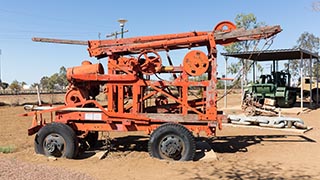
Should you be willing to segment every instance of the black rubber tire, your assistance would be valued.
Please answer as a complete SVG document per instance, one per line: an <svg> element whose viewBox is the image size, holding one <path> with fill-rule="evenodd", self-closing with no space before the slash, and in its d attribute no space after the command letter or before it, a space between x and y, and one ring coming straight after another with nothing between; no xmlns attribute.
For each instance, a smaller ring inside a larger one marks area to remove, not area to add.
<svg viewBox="0 0 320 180"><path fill-rule="evenodd" d="M71 127L65 124L59 123L50 123L41 128L37 134L36 134L34 143L35 151L36 153L46 155L46 156L63 157L71 159L76 157L78 153L78 139L75 132L74 131ZM61 141L62 141L61 147L58 151L56 145L55 148L56 148L54 152L50 152L46 146L47 138L48 138L52 137L53 140L57 139Z"/></svg>
<svg viewBox="0 0 320 180"><path fill-rule="evenodd" d="M292 104L291 102L290 107L294 107L294 106L296 103L296 99L297 95L296 94L292 95L293 97Z"/></svg>
<svg viewBox="0 0 320 180"><path fill-rule="evenodd" d="M283 102L283 98L280 98L276 99L277 103L277 106L281 108L289 108L294 107L294 106L296 102L296 94L293 93L289 95L290 100L289 101L288 103Z"/></svg>
<svg viewBox="0 0 320 180"><path fill-rule="evenodd" d="M296 103L296 99L297 95L296 92L289 92L289 100L290 102L289 106L288 104L289 108L294 107L295 103Z"/></svg>
<svg viewBox="0 0 320 180"><path fill-rule="evenodd" d="M89 145L91 149L92 148L97 144L98 140L98 135L99 137L98 131L92 131L91 133L90 131L84 139Z"/></svg>
<svg viewBox="0 0 320 180"><path fill-rule="evenodd" d="M317 101L317 93L316 89L313 89L312 92L312 99L315 104ZM318 94L319 92L318 97L319 95L318 100L318 104L320 101L320 89L319 91Z"/></svg>
<svg viewBox="0 0 320 180"><path fill-rule="evenodd" d="M183 125L171 123L167 123L160 126L151 134L150 139L148 143L148 149L150 156L161 159L175 160L180 161L186 161L193 160L195 154L196 148L195 138L191 132L185 127ZM180 150L175 152L175 154L167 155L163 152L168 146L168 151L172 151L172 148L176 148ZM164 147L166 142L168 144Z"/></svg>

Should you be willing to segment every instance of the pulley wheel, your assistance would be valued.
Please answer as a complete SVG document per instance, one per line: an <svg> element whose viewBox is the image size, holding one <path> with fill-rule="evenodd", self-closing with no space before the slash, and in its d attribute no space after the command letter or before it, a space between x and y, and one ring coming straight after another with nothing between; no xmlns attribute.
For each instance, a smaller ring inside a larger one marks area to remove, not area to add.
<svg viewBox="0 0 320 180"><path fill-rule="evenodd" d="M223 21L219 23L214 27L213 31L216 32L223 32L228 33L226 32L231 32L231 31L236 29L236 25L233 23L229 21ZM221 45L225 46L229 45L233 43L231 39L231 41L226 40L226 41L218 43Z"/></svg>
<svg viewBox="0 0 320 180"><path fill-rule="evenodd" d="M223 21L219 23L215 26L214 31L230 32L231 31L235 29L236 29L236 25L229 21Z"/></svg>
<svg viewBox="0 0 320 180"><path fill-rule="evenodd" d="M160 56L156 51L152 50L144 50L138 57L138 61L140 65L140 69L143 74L151 75L156 73L160 71L162 66L162 61Z"/></svg>
<svg viewBox="0 0 320 180"><path fill-rule="evenodd" d="M168 104L168 98L162 95L158 96L157 96L155 100L156 107L157 106L159 106Z"/></svg>
<svg viewBox="0 0 320 180"><path fill-rule="evenodd" d="M185 55L183 62L183 68L185 72L192 76L199 76L206 72L208 70L209 64L209 60L206 54L203 52L199 50L192 50Z"/></svg>
<svg viewBox="0 0 320 180"><path fill-rule="evenodd" d="M68 90L65 96L65 104L68 105L72 105L76 103L82 102L83 104L86 100L86 96L85 98L83 94L82 94L80 90L76 89L70 89L72 90Z"/></svg>

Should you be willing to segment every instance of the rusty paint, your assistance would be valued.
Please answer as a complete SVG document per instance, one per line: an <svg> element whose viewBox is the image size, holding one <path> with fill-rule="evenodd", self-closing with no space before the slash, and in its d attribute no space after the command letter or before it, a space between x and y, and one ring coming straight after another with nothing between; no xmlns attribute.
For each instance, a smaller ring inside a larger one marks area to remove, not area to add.
<svg viewBox="0 0 320 180"><path fill-rule="evenodd" d="M144 131L149 134L160 125L167 122L179 123L198 134L203 131L210 135L215 134L217 127L222 128L221 118L217 110L217 93L216 89L217 77L217 45L226 45L234 42L252 39L258 39L270 37L281 31L280 26L269 26L251 30L237 29L233 23L224 20L216 26L212 32L206 32L197 31L185 33L138 37L110 40L90 40L89 42L34 38L35 41L76 44L88 44L88 51L91 56L99 59L107 57L107 71L105 75L102 64L93 64L85 60L81 66L74 67L67 69L67 77L69 84L65 99L65 105L41 111L36 111L25 115L34 115L34 120L29 132L34 134L40 126L46 124L41 114L55 112L55 116L51 116L50 122L59 122L69 124L76 130L80 132L97 131ZM171 59L167 58L170 66L164 66L159 51L169 51L177 49L188 49L201 46L206 47L208 52L203 52L199 50L192 50L188 52L180 64L173 65ZM94 99L99 94L101 85L105 88L104 92L108 99L107 105L103 106ZM151 74L157 76L158 73L170 73L175 79L171 81L161 79L155 80L150 78ZM206 76L207 78L200 81L196 81L197 76ZM81 108L76 111L71 111L67 108ZM197 95L192 88L200 91ZM151 116L152 112L160 116ZM86 112L80 109L86 107Z"/></svg>

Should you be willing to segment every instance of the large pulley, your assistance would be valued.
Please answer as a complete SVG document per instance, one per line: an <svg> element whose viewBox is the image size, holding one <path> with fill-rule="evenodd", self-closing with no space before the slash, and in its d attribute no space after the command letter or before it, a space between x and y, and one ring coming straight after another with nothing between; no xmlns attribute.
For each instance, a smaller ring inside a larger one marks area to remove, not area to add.
<svg viewBox="0 0 320 180"><path fill-rule="evenodd" d="M162 61L160 56L156 51L152 50L144 50L143 53L142 51L138 57L138 61L140 65L140 69L143 74L151 75L156 73L160 71L162 66Z"/></svg>
<svg viewBox="0 0 320 180"><path fill-rule="evenodd" d="M233 23L229 21L223 21L219 23L214 27L213 31L216 32L231 32L231 31L236 29L236 25ZM220 45L226 46L231 44L235 41L228 39L230 40L226 40L219 42L222 44Z"/></svg>
<svg viewBox="0 0 320 180"><path fill-rule="evenodd" d="M209 64L209 60L206 54L203 52L199 50L191 50L193 51L189 51L185 56L183 62L183 68L185 72L192 76L199 76L206 72L208 70Z"/></svg>
<svg viewBox="0 0 320 180"><path fill-rule="evenodd" d="M77 103L84 103L88 97L89 95L87 91L85 90L81 90L77 88L71 88L73 89L69 89L65 95L65 104L68 105L73 105Z"/></svg>
<svg viewBox="0 0 320 180"><path fill-rule="evenodd" d="M229 32L236 29L236 25L233 23L229 21L223 21L219 23L214 27L214 31L215 31Z"/></svg>

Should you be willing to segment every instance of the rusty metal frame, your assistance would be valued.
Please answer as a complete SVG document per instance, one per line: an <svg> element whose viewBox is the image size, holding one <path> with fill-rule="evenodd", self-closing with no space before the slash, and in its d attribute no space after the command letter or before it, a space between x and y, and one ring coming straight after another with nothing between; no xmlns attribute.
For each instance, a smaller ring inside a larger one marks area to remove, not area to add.
<svg viewBox="0 0 320 180"><path fill-rule="evenodd" d="M150 36L111 40L94 40L86 42L71 41L43 38L33 38L34 41L76 44L88 44L88 49L90 56L98 58L108 58L106 75L101 64L92 64L86 61L80 66L67 69L67 77L70 83L68 92L65 99L66 105L44 109L39 108L23 115L34 115L32 126L29 130L29 136L35 133L48 122L58 122L68 124L78 132L99 131L144 131L149 133L162 124L168 122L179 123L196 133L204 131L209 135L215 134L217 127L222 128L222 114L218 114L217 105L217 94L216 85L218 81L217 72L217 44L224 45L234 42L246 40L266 38L273 36L281 31L280 26L269 26L251 30L237 29L233 23L224 20L216 26L212 32L196 32ZM168 68L161 65L161 57L156 52L197 47L202 46L207 47L206 57L194 56L203 52L195 52L187 57L186 64L173 65L170 59ZM99 86L104 86L106 95L108 99L107 107L104 107L95 100ZM174 80L170 82L160 79L156 81L150 80L149 74L166 73L174 74ZM201 98L193 99L189 96L189 88L194 86L201 88L203 93ZM195 69L199 64L191 64L196 62L203 62L203 67L207 69L204 73L202 71L191 74L188 68L189 62ZM159 105L147 104L148 99L160 97L168 98ZM208 79L201 82L194 81L190 77L207 74ZM52 114L49 121L45 120L41 115L48 112ZM172 86L177 89L177 96L167 89ZM124 99L129 99L132 104L126 104ZM147 55L149 53L155 55L155 57ZM151 116L155 112L158 116ZM69 97L68 93L73 92ZM133 56L138 53L138 57Z"/></svg>

